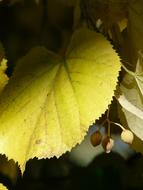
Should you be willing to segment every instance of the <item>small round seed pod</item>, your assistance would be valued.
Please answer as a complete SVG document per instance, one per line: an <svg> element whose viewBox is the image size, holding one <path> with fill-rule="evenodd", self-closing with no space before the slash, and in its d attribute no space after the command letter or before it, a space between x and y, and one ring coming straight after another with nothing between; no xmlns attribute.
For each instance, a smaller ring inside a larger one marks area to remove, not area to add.
<svg viewBox="0 0 143 190"><path fill-rule="evenodd" d="M91 135L90 140L91 143L94 147L99 145L99 143L100 145L102 140L102 136L100 132L101 131L97 131L95 132Z"/></svg>
<svg viewBox="0 0 143 190"><path fill-rule="evenodd" d="M129 130L125 129L126 130L123 130L121 134L121 138L125 143L132 144L134 137L133 133Z"/></svg>
<svg viewBox="0 0 143 190"><path fill-rule="evenodd" d="M107 137L104 138L102 142L102 146L104 149L106 153L110 153L114 145L114 140L111 138L107 136Z"/></svg>

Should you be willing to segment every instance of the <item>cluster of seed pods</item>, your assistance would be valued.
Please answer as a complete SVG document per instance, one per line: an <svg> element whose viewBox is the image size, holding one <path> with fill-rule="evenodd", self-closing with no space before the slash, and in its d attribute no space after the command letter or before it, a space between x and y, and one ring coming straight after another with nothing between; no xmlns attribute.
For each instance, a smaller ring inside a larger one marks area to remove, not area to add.
<svg viewBox="0 0 143 190"><path fill-rule="evenodd" d="M114 145L114 139L113 139L109 136L108 135L104 137L102 135L99 130L97 131L96 131L92 134L90 138L91 144L95 147L101 144L102 144L102 146L104 149L106 153L110 153ZM125 143L132 144L134 137L133 133L129 130L122 127L121 138Z"/></svg>

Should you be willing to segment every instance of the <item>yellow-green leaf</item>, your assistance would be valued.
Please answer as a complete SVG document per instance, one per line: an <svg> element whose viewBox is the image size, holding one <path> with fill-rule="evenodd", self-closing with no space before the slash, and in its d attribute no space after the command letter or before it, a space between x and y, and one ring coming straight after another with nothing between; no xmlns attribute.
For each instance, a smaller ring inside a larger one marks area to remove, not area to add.
<svg viewBox="0 0 143 190"><path fill-rule="evenodd" d="M8 82L8 78L6 74L5 73L5 72L7 68L7 63L6 65L7 61L4 57L0 63L0 93L1 93L5 86Z"/></svg>
<svg viewBox="0 0 143 190"><path fill-rule="evenodd" d="M1 182L0 185L0 190L9 190L5 187L7 186L4 186Z"/></svg>
<svg viewBox="0 0 143 190"><path fill-rule="evenodd" d="M104 113L111 101L116 87L117 79L120 68L120 62L119 58L108 41L100 34L84 28L81 28L73 34L69 48L64 59L62 59L50 53L44 48L35 48L22 59L18 64L9 82L1 96L0 101L0 152L5 154L16 161L18 161L23 172L27 160L34 157L43 158L49 158L54 156L58 157L82 141L90 125Z"/></svg>

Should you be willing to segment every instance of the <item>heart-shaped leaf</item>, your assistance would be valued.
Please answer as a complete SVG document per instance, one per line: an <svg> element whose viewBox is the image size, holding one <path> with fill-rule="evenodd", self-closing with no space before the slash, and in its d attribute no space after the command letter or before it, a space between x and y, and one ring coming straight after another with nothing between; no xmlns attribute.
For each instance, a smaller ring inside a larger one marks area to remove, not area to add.
<svg viewBox="0 0 143 190"><path fill-rule="evenodd" d="M110 44L103 35L84 28L81 28L74 33L69 47L67 52L65 58L61 58L48 52L45 48L40 47L34 49L19 61L13 75L0 98L0 153L4 153L9 157L19 162L20 166L23 172L27 160L34 157L43 158L49 158L54 156L58 157L82 141L90 125L104 113L111 102L115 90L120 67L120 60Z"/></svg>

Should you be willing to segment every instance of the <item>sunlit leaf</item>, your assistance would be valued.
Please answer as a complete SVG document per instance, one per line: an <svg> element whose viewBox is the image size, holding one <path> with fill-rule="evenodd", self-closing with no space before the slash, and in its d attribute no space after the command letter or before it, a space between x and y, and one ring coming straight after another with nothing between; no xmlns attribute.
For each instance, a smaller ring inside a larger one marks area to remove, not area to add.
<svg viewBox="0 0 143 190"><path fill-rule="evenodd" d="M19 61L13 75L1 96L0 101L0 122L1 126L0 131L0 152L5 153L8 157L18 161L23 172L27 160L34 157L43 158L50 158L54 156L58 157L82 141L90 125L104 113L111 101L115 89L120 68L120 63L119 58L113 49L111 45L101 34L93 32L87 29L83 28L78 30L74 33L68 50L64 59L50 53L44 48L35 48Z"/></svg>
<svg viewBox="0 0 143 190"><path fill-rule="evenodd" d="M7 68L7 63L6 65L7 61L7 60L3 58L1 62L0 63L0 93L1 93L5 86L8 82L8 78L6 74L5 73L5 72Z"/></svg>
<svg viewBox="0 0 143 190"><path fill-rule="evenodd" d="M0 190L9 190L5 187L7 186L4 186L1 182L0 185Z"/></svg>
<svg viewBox="0 0 143 190"><path fill-rule="evenodd" d="M4 49L1 43L0 44L0 93L1 93L8 81L8 78L6 74L5 73L5 72L7 68L7 60L4 58L5 54Z"/></svg>

